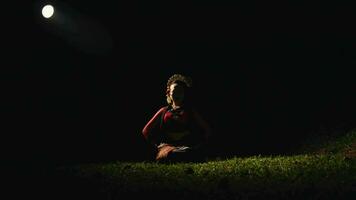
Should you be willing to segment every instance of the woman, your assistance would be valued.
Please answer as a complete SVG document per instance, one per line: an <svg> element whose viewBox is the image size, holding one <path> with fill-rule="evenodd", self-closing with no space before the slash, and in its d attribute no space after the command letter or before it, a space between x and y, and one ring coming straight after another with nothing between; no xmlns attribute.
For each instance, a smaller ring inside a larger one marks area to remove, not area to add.
<svg viewBox="0 0 356 200"><path fill-rule="evenodd" d="M190 161L198 159L198 156L211 133L211 130L209 126L202 118L198 112L193 108L192 101L192 94L191 90L192 84L192 80L188 77L179 74L175 74L168 79L166 94L168 106L162 107L145 126L142 131L143 135L148 141L154 145L157 151L155 160L160 161L182 161L186 160Z"/></svg>

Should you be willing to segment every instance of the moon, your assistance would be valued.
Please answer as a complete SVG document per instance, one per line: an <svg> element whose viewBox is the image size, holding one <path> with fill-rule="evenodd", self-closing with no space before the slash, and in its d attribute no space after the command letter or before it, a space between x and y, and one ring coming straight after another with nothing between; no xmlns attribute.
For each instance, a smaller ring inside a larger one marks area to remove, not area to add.
<svg viewBox="0 0 356 200"><path fill-rule="evenodd" d="M51 5L47 5L43 7L42 10L42 14L44 18L51 18L53 16L54 12L54 7Z"/></svg>

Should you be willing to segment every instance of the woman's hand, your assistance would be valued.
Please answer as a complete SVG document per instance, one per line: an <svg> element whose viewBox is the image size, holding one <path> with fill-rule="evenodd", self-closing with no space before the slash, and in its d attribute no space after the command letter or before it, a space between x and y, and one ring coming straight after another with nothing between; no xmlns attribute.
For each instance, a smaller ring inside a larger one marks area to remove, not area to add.
<svg viewBox="0 0 356 200"><path fill-rule="evenodd" d="M172 152L175 148L175 147L168 144L162 144L158 146L158 154L157 152L156 160L159 160L167 158L170 152Z"/></svg>

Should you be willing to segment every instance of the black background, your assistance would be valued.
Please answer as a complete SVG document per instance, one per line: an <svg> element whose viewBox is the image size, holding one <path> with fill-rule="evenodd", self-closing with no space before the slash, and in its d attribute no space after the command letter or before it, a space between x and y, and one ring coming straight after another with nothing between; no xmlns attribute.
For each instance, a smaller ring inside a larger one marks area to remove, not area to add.
<svg viewBox="0 0 356 200"><path fill-rule="evenodd" d="M142 160L149 156L147 145L141 136L141 131L145 124L161 106L165 105L165 85L168 78L175 73L182 73L192 77L197 102L196 107L215 130L211 146L211 155L235 155L285 153L297 146L310 134L324 127L330 128L352 126L355 120L355 95L356 34L354 30L355 6L345 2L305 1L256 2L252 1L150 1L13 1L2 6L2 53L0 77L1 84L1 128L3 161L63 163L121 160ZM84 42L70 42L64 30L71 23L58 24L55 18L47 20L41 17L41 6L51 2L62 16L76 16L72 18L89 23L75 32Z"/></svg>

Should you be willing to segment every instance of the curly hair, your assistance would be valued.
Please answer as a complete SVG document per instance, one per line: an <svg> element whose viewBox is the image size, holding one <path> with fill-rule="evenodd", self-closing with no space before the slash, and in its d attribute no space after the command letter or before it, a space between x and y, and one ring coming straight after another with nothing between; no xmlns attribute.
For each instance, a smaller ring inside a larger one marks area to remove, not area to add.
<svg viewBox="0 0 356 200"><path fill-rule="evenodd" d="M170 97L169 96L170 90L170 86L174 83L184 83L182 84L186 87L184 88L191 88L192 86L192 79L190 77L182 75L183 74L174 74L169 78L167 82L166 95L167 98L166 99L168 104L171 105L172 103L172 101Z"/></svg>

